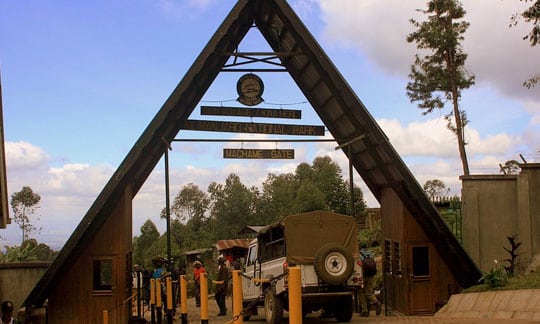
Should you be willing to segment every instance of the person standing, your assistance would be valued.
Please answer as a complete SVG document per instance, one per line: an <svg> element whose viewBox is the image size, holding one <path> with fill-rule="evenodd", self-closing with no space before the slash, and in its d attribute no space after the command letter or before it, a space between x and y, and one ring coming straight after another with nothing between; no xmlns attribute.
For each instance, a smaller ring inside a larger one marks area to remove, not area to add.
<svg viewBox="0 0 540 324"><path fill-rule="evenodd" d="M377 271L375 262L374 261L372 253L363 246L360 252L360 257L362 262L363 278L363 285L360 291L359 301L360 301L362 311L361 316L365 317L369 317L370 306L373 305L376 307L376 315L380 315L382 310L381 304L375 296L374 293L375 280L374 277Z"/></svg>
<svg viewBox="0 0 540 324"><path fill-rule="evenodd" d="M206 272L205 268L204 267L200 261L196 260L193 264L194 268L193 271L194 275L195 289L195 295L196 307L200 307L200 280L201 274Z"/></svg>
<svg viewBox="0 0 540 324"><path fill-rule="evenodd" d="M9 301L4 301L1 305L2 316L1 316L0 320L2 324L20 324L20 321L19 321L13 317L13 311L14 305L13 307L13 302Z"/></svg>
<svg viewBox="0 0 540 324"><path fill-rule="evenodd" d="M216 286L215 296L216 302L220 310L217 316L225 316L227 312L226 304L225 300L228 292L228 282L230 278L229 270L226 264L226 261L224 257L220 256L218 259L218 272L216 280L214 282Z"/></svg>

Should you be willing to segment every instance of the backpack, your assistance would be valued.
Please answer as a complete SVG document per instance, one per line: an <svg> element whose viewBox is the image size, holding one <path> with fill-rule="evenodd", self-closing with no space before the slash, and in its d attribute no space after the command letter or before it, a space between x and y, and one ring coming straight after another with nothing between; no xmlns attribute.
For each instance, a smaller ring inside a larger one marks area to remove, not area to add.
<svg viewBox="0 0 540 324"><path fill-rule="evenodd" d="M376 275L377 271L377 269L376 264L374 260L371 256L367 256L362 253L362 256L364 256L364 258L362 261L362 268L363 276L368 277L372 277Z"/></svg>

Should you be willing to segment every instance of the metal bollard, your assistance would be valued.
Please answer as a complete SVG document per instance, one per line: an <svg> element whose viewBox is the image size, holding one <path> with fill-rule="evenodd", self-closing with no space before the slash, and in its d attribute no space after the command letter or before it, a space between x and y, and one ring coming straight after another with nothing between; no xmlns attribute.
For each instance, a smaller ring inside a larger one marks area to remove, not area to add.
<svg viewBox="0 0 540 324"><path fill-rule="evenodd" d="M150 279L150 296L151 316L151 324L155 324L156 322L156 316L155 311L156 311L155 307L156 299L155 295L156 296L155 292L156 282L154 278Z"/></svg>
<svg viewBox="0 0 540 324"><path fill-rule="evenodd" d="M208 322L208 277L207 273L201 273L200 279L201 301L201 305L200 309L201 315L201 324L207 324Z"/></svg>
<svg viewBox="0 0 540 324"><path fill-rule="evenodd" d="M236 324L243 324L243 317L241 313L243 309L243 301L242 282L240 274L242 272L239 270L233 270L233 277L232 275L233 283L233 307L232 305L233 311L233 316L236 318L233 323Z"/></svg>
<svg viewBox="0 0 540 324"><path fill-rule="evenodd" d="M182 324L186 324L188 323L187 318L187 282L186 275L181 275L180 278L180 293L181 313L181 320Z"/></svg>
<svg viewBox="0 0 540 324"><path fill-rule="evenodd" d="M162 298L162 292L161 279L156 279L155 284L156 290L155 288L156 304L156 310L157 324L161 324L162 323L163 315L162 311L163 307Z"/></svg>
<svg viewBox="0 0 540 324"><path fill-rule="evenodd" d="M166 280L166 304L167 310L173 310L173 298L172 283L172 279L169 277L167 277Z"/></svg>
<svg viewBox="0 0 540 324"><path fill-rule="evenodd" d="M301 273L299 267L289 267L288 281L289 303L289 324L302 324L302 307L301 280Z"/></svg>
<svg viewBox="0 0 540 324"><path fill-rule="evenodd" d="M108 324L109 322L108 314L108 310L103 310L103 324Z"/></svg>

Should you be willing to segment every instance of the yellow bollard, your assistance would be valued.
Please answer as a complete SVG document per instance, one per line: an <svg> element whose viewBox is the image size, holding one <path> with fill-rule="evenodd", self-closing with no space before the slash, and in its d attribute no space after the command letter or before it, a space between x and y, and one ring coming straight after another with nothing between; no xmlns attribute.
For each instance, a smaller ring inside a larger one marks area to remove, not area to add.
<svg viewBox="0 0 540 324"><path fill-rule="evenodd" d="M155 305L155 279L151 278L153 279L150 279L150 303L151 305Z"/></svg>
<svg viewBox="0 0 540 324"><path fill-rule="evenodd" d="M233 270L233 277L232 275L233 283L233 306L232 304L233 312L233 316L237 319L233 321L236 324L243 324L243 317L241 313L243 309L243 301L242 282L240 274L241 270Z"/></svg>
<svg viewBox="0 0 540 324"><path fill-rule="evenodd" d="M186 275L181 275L180 278L180 296L181 310L181 314L182 324L187 324L187 309L188 311L187 304L187 282Z"/></svg>
<svg viewBox="0 0 540 324"><path fill-rule="evenodd" d="M173 310L173 300L172 281L171 277L167 277L166 280L166 306L168 310Z"/></svg>
<svg viewBox="0 0 540 324"><path fill-rule="evenodd" d="M201 273L200 282L201 308L200 306L201 320L201 324L207 324L208 322L208 278L207 273Z"/></svg>
<svg viewBox="0 0 540 324"><path fill-rule="evenodd" d="M156 290L155 288L156 303L156 307L161 307L162 305L162 299L161 292L162 294L161 287L161 281L160 279L156 279L156 285L155 283Z"/></svg>
<svg viewBox="0 0 540 324"><path fill-rule="evenodd" d="M302 304L301 281L301 273L299 267L289 267L288 281L289 303L289 324L302 324Z"/></svg>
<svg viewBox="0 0 540 324"><path fill-rule="evenodd" d="M109 323L108 314L108 310L103 310L103 324L107 324Z"/></svg>

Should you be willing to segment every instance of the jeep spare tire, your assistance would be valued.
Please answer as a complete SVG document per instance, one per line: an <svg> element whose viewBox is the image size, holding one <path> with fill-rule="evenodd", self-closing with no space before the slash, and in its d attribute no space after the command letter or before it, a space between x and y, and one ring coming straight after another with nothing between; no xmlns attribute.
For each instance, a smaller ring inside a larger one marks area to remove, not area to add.
<svg viewBox="0 0 540 324"><path fill-rule="evenodd" d="M340 285L346 282L351 275L354 269L354 261L351 252L341 244L335 243L329 243L320 247L315 254L314 269L320 280L332 285Z"/></svg>

